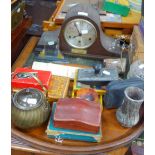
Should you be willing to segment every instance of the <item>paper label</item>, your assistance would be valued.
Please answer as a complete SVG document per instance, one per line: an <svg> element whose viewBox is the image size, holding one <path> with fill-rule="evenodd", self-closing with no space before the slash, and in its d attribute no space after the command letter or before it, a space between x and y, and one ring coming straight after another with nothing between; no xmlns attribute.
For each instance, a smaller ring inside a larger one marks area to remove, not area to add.
<svg viewBox="0 0 155 155"><path fill-rule="evenodd" d="M106 70L105 71L104 69L103 74L108 75L110 75L110 72Z"/></svg>
<svg viewBox="0 0 155 155"><path fill-rule="evenodd" d="M142 64L138 66L140 67L138 68L143 69L144 68L144 64Z"/></svg>
<svg viewBox="0 0 155 155"><path fill-rule="evenodd" d="M37 102L37 99L31 98L33 99L29 98L28 97L27 102L29 104L33 104L34 106Z"/></svg>
<svg viewBox="0 0 155 155"><path fill-rule="evenodd" d="M88 16L88 13L84 12L78 12L78 15L87 16Z"/></svg>
<svg viewBox="0 0 155 155"><path fill-rule="evenodd" d="M88 30L81 30L82 35L83 34L87 34L88 32Z"/></svg>
<svg viewBox="0 0 155 155"><path fill-rule="evenodd" d="M115 60L117 61L114 61L111 63L115 64L119 62L120 61Z"/></svg>
<svg viewBox="0 0 155 155"><path fill-rule="evenodd" d="M64 19L66 15L66 13L60 13L58 16L59 19Z"/></svg>
<svg viewBox="0 0 155 155"><path fill-rule="evenodd" d="M37 77L38 72L21 72L17 73L17 78L21 79L32 78L34 77L32 76L36 76Z"/></svg>
<svg viewBox="0 0 155 155"><path fill-rule="evenodd" d="M79 3L72 3L74 4L70 4L67 6L72 7L78 4Z"/></svg>
<svg viewBox="0 0 155 155"><path fill-rule="evenodd" d="M122 21L122 17L119 15L114 14L116 15L112 14L114 15L105 14L107 15L100 15L100 21L104 22L105 21L113 22L117 22L121 23Z"/></svg>
<svg viewBox="0 0 155 155"><path fill-rule="evenodd" d="M48 41L48 45L54 45L54 41L50 41L49 43Z"/></svg>
<svg viewBox="0 0 155 155"><path fill-rule="evenodd" d="M20 8L18 8L17 11L18 14L20 12Z"/></svg>

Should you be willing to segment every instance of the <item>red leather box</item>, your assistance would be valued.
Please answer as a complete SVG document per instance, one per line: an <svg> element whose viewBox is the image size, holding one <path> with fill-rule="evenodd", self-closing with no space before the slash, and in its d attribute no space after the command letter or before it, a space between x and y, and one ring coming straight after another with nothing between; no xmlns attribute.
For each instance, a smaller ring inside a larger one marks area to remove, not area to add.
<svg viewBox="0 0 155 155"><path fill-rule="evenodd" d="M43 91L42 87L38 82L37 80L30 76L26 76L25 72L26 73L31 73L35 75L42 83L43 87L44 86L47 90L48 88L52 74L50 71L35 70L28 68L17 68L12 75L12 78L11 85L13 89L31 88L36 88L42 91Z"/></svg>

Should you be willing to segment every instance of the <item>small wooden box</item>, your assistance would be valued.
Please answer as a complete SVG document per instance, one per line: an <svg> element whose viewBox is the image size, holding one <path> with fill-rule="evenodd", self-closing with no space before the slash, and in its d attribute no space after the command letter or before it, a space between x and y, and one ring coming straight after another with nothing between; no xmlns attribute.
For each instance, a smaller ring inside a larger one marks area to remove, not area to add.
<svg viewBox="0 0 155 155"><path fill-rule="evenodd" d="M57 76L53 75L49 85L48 94L49 101L56 101L60 98L63 98L67 96L69 86L70 80L70 78L66 77Z"/></svg>
<svg viewBox="0 0 155 155"><path fill-rule="evenodd" d="M52 73L50 71L36 70L25 67L26 68L17 68L12 75L11 84L12 88L15 89L16 89L33 88L38 89L42 91L44 91L43 87L44 87L48 90L50 82L52 77ZM39 81L40 79L40 82L35 79L34 77L36 77ZM33 76L28 75L31 73Z"/></svg>

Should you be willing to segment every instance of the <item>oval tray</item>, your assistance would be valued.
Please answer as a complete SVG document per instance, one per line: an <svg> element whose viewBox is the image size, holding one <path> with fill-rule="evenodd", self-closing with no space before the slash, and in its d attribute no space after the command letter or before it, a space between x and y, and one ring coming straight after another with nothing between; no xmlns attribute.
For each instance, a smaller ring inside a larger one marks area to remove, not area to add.
<svg viewBox="0 0 155 155"><path fill-rule="evenodd" d="M129 128L125 128L120 125L116 119L115 115L116 111L115 109L109 110L108 110L104 108L103 110L102 121L102 134L103 134L101 142L97 143L83 142L79 141L65 140L63 140L62 144L57 142L53 139L48 138L45 132L45 131L47 127L47 123L46 123L42 126L34 129L28 130L22 130L18 129L12 125L12 134L18 138L22 141L27 142L27 144L33 148L34 148L41 151L45 151L51 153L55 153L80 154L91 154L110 151L128 144L140 135L143 131L144 126L144 122L142 118L135 127Z"/></svg>
<svg viewBox="0 0 155 155"><path fill-rule="evenodd" d="M25 130L20 130L12 125L12 148L15 149L32 152L41 153L41 154L45 153L58 155L59 154L90 154L95 154L97 153L110 151L126 145L128 144L136 138L143 132L144 128L144 123L143 118L135 127L131 128L125 128L120 125L116 119L115 115L116 111L115 109L110 110L106 110L104 107L103 111L102 120L102 136L103 134L102 141L99 143L92 143L76 141L67 140L63 140L63 142L62 143L58 143L53 139L48 138L45 132L45 131L47 127L47 123L40 127L31 130L23 131ZM22 67L25 63L33 49L37 43L39 39L39 38L35 37L31 37L29 41L21 53L16 62L12 67L12 71L14 71L14 69L18 67Z"/></svg>

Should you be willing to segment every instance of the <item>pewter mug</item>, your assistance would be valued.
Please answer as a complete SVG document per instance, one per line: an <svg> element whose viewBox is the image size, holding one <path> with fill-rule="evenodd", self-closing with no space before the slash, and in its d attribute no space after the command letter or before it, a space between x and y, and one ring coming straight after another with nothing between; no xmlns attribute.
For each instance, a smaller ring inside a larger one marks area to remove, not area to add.
<svg viewBox="0 0 155 155"><path fill-rule="evenodd" d="M43 124L48 118L50 111L50 106L45 96L40 90L32 88L25 88L27 89L23 89L16 93L12 99L11 118L14 125L22 129L27 129L39 126Z"/></svg>
<svg viewBox="0 0 155 155"><path fill-rule="evenodd" d="M143 90L137 87L130 87L126 88L124 92L125 94L125 96L121 106L117 109L116 114L117 119L120 123L122 126L127 127L132 127L136 125L138 123L139 119L139 113L140 107L144 100L144 94Z"/></svg>

